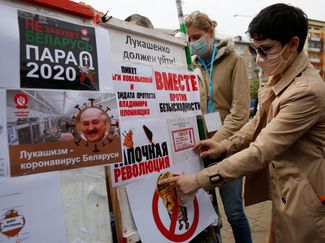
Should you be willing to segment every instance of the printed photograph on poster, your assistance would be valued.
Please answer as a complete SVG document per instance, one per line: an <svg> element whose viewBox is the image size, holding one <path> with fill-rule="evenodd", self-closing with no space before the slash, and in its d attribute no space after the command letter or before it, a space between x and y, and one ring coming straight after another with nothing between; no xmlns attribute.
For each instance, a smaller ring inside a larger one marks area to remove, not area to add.
<svg viewBox="0 0 325 243"><path fill-rule="evenodd" d="M48 173L40 175L32 175L16 178L2 179L0 185L0 243L13 243L22 242L26 243L45 242L50 243L67 242L66 235L64 217L64 212L61 194L60 177L59 173Z"/></svg>
<svg viewBox="0 0 325 243"><path fill-rule="evenodd" d="M18 10L18 20L20 40L20 72L21 88L67 89L78 90L99 90L97 50L95 28L71 23L41 15Z"/></svg>
<svg viewBox="0 0 325 243"><path fill-rule="evenodd" d="M196 160L190 160L185 162L181 162L175 165L167 171L152 174L142 180L126 185L127 194L132 214L142 242L147 243L153 242L157 243L172 242L188 242L209 225L218 219L210 199L207 193L201 189L197 193L190 196L180 195L173 184L160 186L158 183L161 179L172 177L180 173L196 173L199 169L198 164Z"/></svg>
<svg viewBox="0 0 325 243"><path fill-rule="evenodd" d="M156 94L158 106L159 114L164 117L175 117L175 115L180 116L188 115L193 116L201 114L200 107L199 87L198 82L198 78L195 73L181 70L165 69L159 69L155 68L153 72L154 81L156 89Z"/></svg>
<svg viewBox="0 0 325 243"><path fill-rule="evenodd" d="M124 62L114 62L112 69L112 77L114 90L117 94L118 102L120 113L120 120L128 119L132 119L147 118L147 117L154 118L158 118L157 106L155 90L155 86L153 82L152 73L152 68L149 66L132 64Z"/></svg>
<svg viewBox="0 0 325 243"><path fill-rule="evenodd" d="M185 116L187 117L182 117L170 119L167 119L168 127L172 150L173 154L174 164L191 159L197 158L199 164L200 159L198 155L192 151L194 145L200 141L199 136L198 129L196 121L196 117L192 116Z"/></svg>
<svg viewBox="0 0 325 243"><path fill-rule="evenodd" d="M121 150L121 143L118 112L115 93L76 91L52 90L31 90L23 89L21 90L7 90L7 125L11 176L19 176L27 174L70 169L90 166L103 165L122 161Z"/></svg>
<svg viewBox="0 0 325 243"><path fill-rule="evenodd" d="M144 119L142 120L135 120L131 122L127 122L121 123L121 134L123 158L123 162L112 164L110 165L112 181L112 186L115 187L129 183L141 178L149 174L161 171L170 168L173 162L172 159L167 124L165 120L149 119Z"/></svg>

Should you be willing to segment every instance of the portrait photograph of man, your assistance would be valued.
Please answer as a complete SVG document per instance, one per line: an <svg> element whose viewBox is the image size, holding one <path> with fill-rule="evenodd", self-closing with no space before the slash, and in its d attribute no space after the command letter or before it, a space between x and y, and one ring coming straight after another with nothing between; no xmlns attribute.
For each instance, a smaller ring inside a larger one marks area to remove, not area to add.
<svg viewBox="0 0 325 243"><path fill-rule="evenodd" d="M102 110L98 108L94 107L90 107L80 111L79 115L78 116L76 125L80 135L82 139L86 141L91 143L95 143L99 142L107 137L111 125L111 121L107 114Z"/></svg>

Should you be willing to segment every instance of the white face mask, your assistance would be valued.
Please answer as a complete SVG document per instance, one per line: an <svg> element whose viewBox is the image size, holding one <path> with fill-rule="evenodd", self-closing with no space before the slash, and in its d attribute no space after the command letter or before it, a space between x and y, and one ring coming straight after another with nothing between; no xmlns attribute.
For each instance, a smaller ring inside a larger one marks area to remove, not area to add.
<svg viewBox="0 0 325 243"><path fill-rule="evenodd" d="M256 61L257 65L261 67L265 73L269 76L274 76L281 73L285 70L292 55L292 53L290 53L290 55L287 60L284 60L282 56L282 54L286 48L288 44L286 44L282 49L280 53L268 55L265 57L264 58L257 54Z"/></svg>

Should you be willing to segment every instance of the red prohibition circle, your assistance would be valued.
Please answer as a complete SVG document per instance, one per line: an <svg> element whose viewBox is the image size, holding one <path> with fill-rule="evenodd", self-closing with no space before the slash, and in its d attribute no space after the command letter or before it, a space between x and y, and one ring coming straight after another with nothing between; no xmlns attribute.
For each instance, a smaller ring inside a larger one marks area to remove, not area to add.
<svg viewBox="0 0 325 243"><path fill-rule="evenodd" d="M178 203L177 202L171 218L171 223L169 229L166 228L163 224L160 218L158 210L158 204L159 196L157 192L155 191L152 202L152 210L154 219L157 226L161 233L168 239L175 242L182 242L188 240L194 233L196 229L198 224L199 214L198 202L196 196L193 201L194 211L194 213L193 222L189 229L185 233L181 234L175 234L175 230L177 221L177 214L179 207Z"/></svg>

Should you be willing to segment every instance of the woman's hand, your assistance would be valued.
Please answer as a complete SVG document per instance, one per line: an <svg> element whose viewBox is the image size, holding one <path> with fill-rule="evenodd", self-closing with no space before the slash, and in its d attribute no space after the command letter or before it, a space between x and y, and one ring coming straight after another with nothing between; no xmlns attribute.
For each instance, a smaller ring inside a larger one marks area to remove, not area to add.
<svg viewBox="0 0 325 243"><path fill-rule="evenodd" d="M184 175L175 176L170 178L164 179L159 182L159 185L170 184L174 184L179 192L185 195L191 194L194 193L199 190L201 186L200 185L198 182L196 175L197 174L182 174Z"/></svg>
<svg viewBox="0 0 325 243"><path fill-rule="evenodd" d="M193 151L198 154L199 154L200 157L204 158L208 156L211 158L217 158L221 155L225 153L226 151L225 147L221 144L216 142L211 139L206 139L208 140L203 140L201 141L193 147Z"/></svg>

